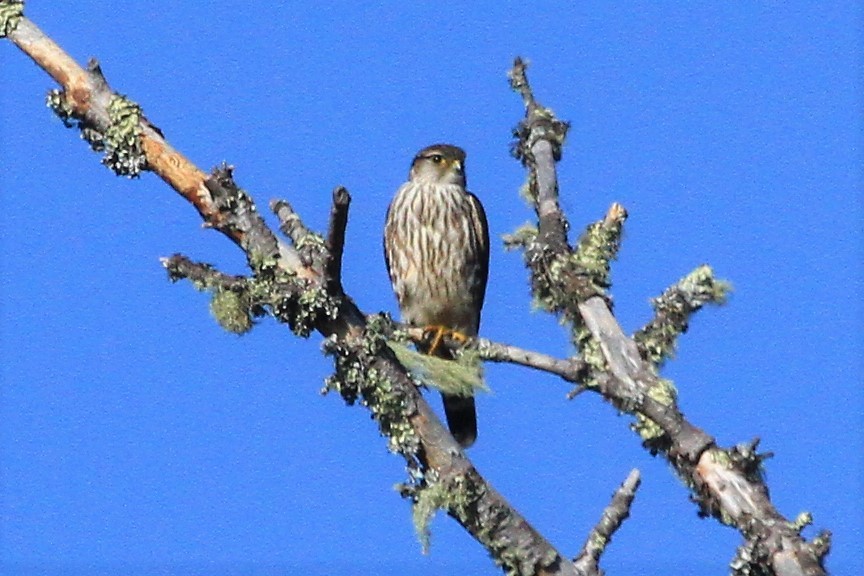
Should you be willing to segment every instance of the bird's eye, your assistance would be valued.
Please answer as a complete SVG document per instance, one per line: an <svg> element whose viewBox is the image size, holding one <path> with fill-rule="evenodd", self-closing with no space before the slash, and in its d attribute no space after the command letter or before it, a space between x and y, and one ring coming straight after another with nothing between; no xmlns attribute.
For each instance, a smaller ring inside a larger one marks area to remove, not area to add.
<svg viewBox="0 0 864 576"><path fill-rule="evenodd" d="M439 164L443 161L443 156L439 154L435 154L430 157L430 158L434 163Z"/></svg>

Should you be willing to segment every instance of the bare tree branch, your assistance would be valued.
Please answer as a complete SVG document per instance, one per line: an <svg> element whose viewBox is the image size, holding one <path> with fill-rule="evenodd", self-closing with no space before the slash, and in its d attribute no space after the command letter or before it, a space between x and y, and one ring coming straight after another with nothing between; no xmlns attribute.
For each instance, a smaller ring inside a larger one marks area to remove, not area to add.
<svg viewBox="0 0 864 576"><path fill-rule="evenodd" d="M341 273L346 229L351 198L347 190L343 186L334 188L327 240L327 245L329 257L326 268L326 275L332 282L331 291L342 292Z"/></svg>
<svg viewBox="0 0 864 576"><path fill-rule="evenodd" d="M622 484L613 495L612 501L604 510L600 520L590 533L581 552L574 560L576 567L584 574L591 574L602 576L603 572L598 565L599 559L606 547L611 541L612 537L630 514L630 508L641 481L638 469L633 469Z"/></svg>
<svg viewBox="0 0 864 576"><path fill-rule="evenodd" d="M496 342L482 337L470 338L466 341L452 339L445 335L441 342L450 349L457 352L463 349L472 349L477 351L481 359L492 362L515 364L556 375L569 382L579 383L586 373L587 365L579 358L561 359L542 353L507 344ZM424 328L405 325L398 325L399 329L403 331L415 342L421 342L427 337Z"/></svg>
<svg viewBox="0 0 864 576"><path fill-rule="evenodd" d="M526 102L526 116L514 134L519 138L514 151L530 171L529 182L540 227L535 238L522 238L535 292L540 291L551 311L563 314L573 327L574 336L592 373L585 385L601 394L618 408L638 417L636 428L652 453L662 453L691 490L702 514L715 516L722 522L736 527L747 541L733 564L740 567L735 573L746 574L750 568L758 572L782 575L824 574L823 561L829 535L824 532L814 544L805 543L797 527L784 518L772 505L760 469L761 458L751 450L719 448L712 437L688 422L678 410L674 390L657 376L653 365L643 359L635 341L624 334L614 317L604 294L590 294L607 281L603 273L615 251L614 246L600 263L588 268L582 265L584 257L573 250L567 241L565 219L559 208L556 167L567 126L536 102L525 74L525 63L517 58L511 71L511 84ZM574 300L563 295L584 295Z"/></svg>

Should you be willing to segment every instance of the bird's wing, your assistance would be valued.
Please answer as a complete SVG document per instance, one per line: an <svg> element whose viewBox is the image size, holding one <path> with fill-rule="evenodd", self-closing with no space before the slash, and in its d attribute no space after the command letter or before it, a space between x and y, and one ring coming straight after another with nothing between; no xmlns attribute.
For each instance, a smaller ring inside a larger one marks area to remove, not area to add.
<svg viewBox="0 0 864 576"><path fill-rule="evenodd" d="M481 312L484 301L488 278L490 247L488 223L484 209L479 199L473 193L467 192L472 212L475 234L478 244L477 248L478 267L480 273L478 281L473 287L472 296L476 311L475 335L479 329Z"/></svg>

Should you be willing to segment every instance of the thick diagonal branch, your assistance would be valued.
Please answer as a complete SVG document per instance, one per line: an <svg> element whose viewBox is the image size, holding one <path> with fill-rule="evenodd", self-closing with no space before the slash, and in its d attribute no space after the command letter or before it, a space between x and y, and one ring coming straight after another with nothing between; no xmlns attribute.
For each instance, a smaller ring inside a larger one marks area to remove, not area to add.
<svg viewBox="0 0 864 576"><path fill-rule="evenodd" d="M824 550L807 544L796 529L773 507L753 456L717 447L713 438L686 420L678 408L674 396L645 402L666 386L658 378L652 365L643 359L635 341L624 334L603 295L593 295L583 299L559 299L549 308L564 315L574 326L574 332L588 331L582 343L598 347L603 356L595 369L596 390L621 410L651 420L662 429L662 438L648 445L654 452L661 451L694 494L703 512L737 528L758 552L750 556L765 561L764 569L780 575L825 574L821 564ZM553 286L549 294L566 293L586 281L575 266L560 266L551 273L547 262L569 262L573 254L566 237L565 218L560 212L555 162L559 159L564 124L537 103L527 79L524 62L517 58L511 71L511 83L526 103L526 115L515 132L519 139L515 147L518 156L528 168L539 230L531 250L545 257L527 259L533 277L532 286ZM576 293L590 294L593 288L589 287Z"/></svg>
<svg viewBox="0 0 864 576"><path fill-rule="evenodd" d="M419 393L403 367L385 345L369 356L366 318L350 298L327 292L338 282L339 250L310 251L330 259L330 263L302 261L302 251L281 242L263 223L247 195L233 184L227 166L212 176L207 175L170 146L161 133L133 106L125 106L125 119L136 149L144 156L135 166L153 171L197 209L205 223L223 233L243 249L259 283L297 287L293 280L304 283L305 293L339 299L336 315L316 317L315 327L335 346L343 361L364 360L353 375L366 378L382 379L400 402L394 409L404 420L416 442L414 453L402 453L410 463L417 460L425 485L433 483L450 491L448 497L442 499L448 512L474 536L509 571L524 574L577 574L573 564L562 555L483 479ZM108 107L119 98L108 86L94 62L87 71L80 67L28 19L22 17L8 33L8 38L54 78L64 90L55 97L55 110L76 121L82 129L92 131L94 149L106 146L98 139L111 129L113 120ZM341 215L337 213L331 233L331 248L337 248Z"/></svg>

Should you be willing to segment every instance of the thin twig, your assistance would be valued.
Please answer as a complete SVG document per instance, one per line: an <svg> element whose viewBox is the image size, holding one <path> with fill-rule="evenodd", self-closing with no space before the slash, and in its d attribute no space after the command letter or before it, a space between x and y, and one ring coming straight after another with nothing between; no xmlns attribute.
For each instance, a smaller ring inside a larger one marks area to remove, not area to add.
<svg viewBox="0 0 864 576"><path fill-rule="evenodd" d="M515 91L519 92L522 97L525 107L530 110L535 105L534 96L528 84L526 74L527 65L520 56L516 58L509 74L511 86Z"/></svg>
<svg viewBox="0 0 864 576"><path fill-rule="evenodd" d="M305 237L312 233L305 225L299 216L288 201L280 199L272 201L270 205L271 209L279 219L280 223L279 229L286 236L292 240L295 246L301 243Z"/></svg>
<svg viewBox="0 0 864 576"><path fill-rule="evenodd" d="M599 559L611 541L613 536L629 516L631 506L641 482L639 470L633 469L623 483L615 492L610 503L604 510L599 521L591 531L581 551L573 561L578 571L586 575L603 575L599 567Z"/></svg>
<svg viewBox="0 0 864 576"><path fill-rule="evenodd" d="M334 290L342 291L341 277L342 261L344 249L345 235L351 198L347 188L340 186L334 189L327 238L328 258L325 273Z"/></svg>
<svg viewBox="0 0 864 576"><path fill-rule="evenodd" d="M450 338L445 335L441 342L448 348L455 351L463 348L476 350L479 354L480 358L490 362L515 364L556 375L569 382L579 383L585 374L586 364L581 358L560 359L547 354L493 341L488 339L479 337L471 338L464 342ZM399 324L398 328L403 331L415 342L423 342L427 332L422 328Z"/></svg>
<svg viewBox="0 0 864 576"><path fill-rule="evenodd" d="M229 290L237 290L245 288L249 280L243 276L226 274L217 270L210 264L193 261L183 254L176 254L170 257L160 258L160 261L169 273L169 278L173 281L187 279L200 286L206 288L217 287Z"/></svg>

